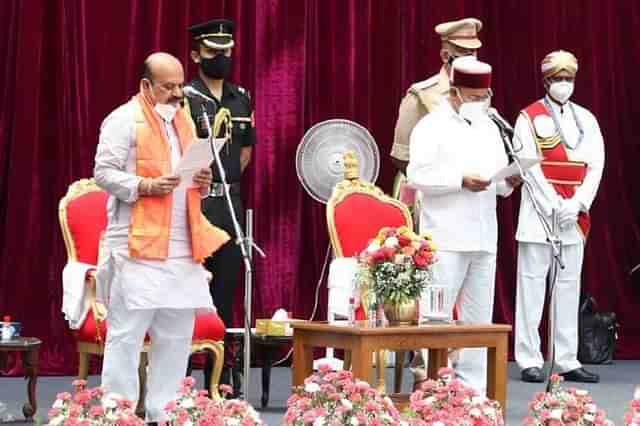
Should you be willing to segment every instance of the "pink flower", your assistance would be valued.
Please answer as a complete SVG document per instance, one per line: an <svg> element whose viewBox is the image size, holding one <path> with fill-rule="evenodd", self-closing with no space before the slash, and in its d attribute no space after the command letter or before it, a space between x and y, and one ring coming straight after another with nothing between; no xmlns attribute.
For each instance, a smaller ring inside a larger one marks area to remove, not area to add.
<svg viewBox="0 0 640 426"><path fill-rule="evenodd" d="M226 384L221 384L219 387L220 390L223 395L230 395L234 392L233 391L232 387Z"/></svg>
<svg viewBox="0 0 640 426"><path fill-rule="evenodd" d="M186 387L192 387L194 386L196 382L194 378L192 377L187 377L182 380L182 385Z"/></svg>
<svg viewBox="0 0 640 426"><path fill-rule="evenodd" d="M104 416L105 413L103 407L100 405L92 405L89 412L91 416L96 417L100 417Z"/></svg>

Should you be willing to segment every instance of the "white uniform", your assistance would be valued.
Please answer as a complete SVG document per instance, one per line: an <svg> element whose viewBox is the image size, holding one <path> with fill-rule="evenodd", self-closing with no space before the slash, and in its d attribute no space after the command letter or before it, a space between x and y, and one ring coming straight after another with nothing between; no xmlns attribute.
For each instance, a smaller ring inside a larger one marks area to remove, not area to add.
<svg viewBox="0 0 640 426"><path fill-rule="evenodd" d="M523 187L516 239L518 243L518 256L515 345L515 356L520 368L542 367L543 359L540 349L540 337L538 331L545 299L546 281L551 259L550 248L546 241L546 236L536 214L528 192ZM584 240L577 226L569 226L559 233L563 246L562 258L567 268L560 270L556 287L556 299L557 303L555 327L555 362L562 373L581 367L577 359L578 339L578 311ZM604 166L604 152L603 139L596 118L587 110L572 103L584 133L584 139L576 146L579 138L579 129L570 108L566 105L562 108L547 97L547 103L551 105L569 145L576 149L567 149L569 160L587 163L586 176L582 185L578 186L573 198L580 203L584 211L588 211L597 192ZM550 223L551 210L560 206L560 198L542 173L541 167L537 165L527 172L534 185L534 194ZM514 143L519 155L524 158L536 157L540 155L528 120L522 113L516 122Z"/></svg>
<svg viewBox="0 0 640 426"><path fill-rule="evenodd" d="M185 189L173 191L173 199L168 260L161 261L134 259L128 255L128 236L131 207L138 197L137 189L141 178L135 174L136 162L135 101L131 101L112 112L103 122L95 162L94 174L98 185L110 194L107 207L108 225L103 239L101 261L98 270L98 285L108 306L108 330L103 364L102 385L110 392L115 392L133 401L138 400L138 378L137 371L144 338L147 332L151 340L146 406L147 421L156 422L165 419L164 405L174 398L186 371L196 309L214 309L209 292L207 274L204 268L193 260L187 222ZM174 169L180 158L181 150L173 124L162 120L171 148L171 162Z"/></svg>
<svg viewBox="0 0 640 426"><path fill-rule="evenodd" d="M492 183L486 191L472 192L462 188L463 175L476 173L487 179L507 164L507 157L497 128L487 116L469 124L456 113L449 102L445 101L417 124L411 135L410 144L410 161L407 169L409 182L417 187L422 193L424 202L421 212L420 232L431 232L438 249L438 261L434 266L434 281L448 286L447 311L451 312L456 298L461 320L470 323L490 323L492 318L495 282L495 268L497 239L496 195L508 196L512 190L506 182ZM470 349L462 351L456 372L460 377L482 393L486 392L486 349Z"/></svg>

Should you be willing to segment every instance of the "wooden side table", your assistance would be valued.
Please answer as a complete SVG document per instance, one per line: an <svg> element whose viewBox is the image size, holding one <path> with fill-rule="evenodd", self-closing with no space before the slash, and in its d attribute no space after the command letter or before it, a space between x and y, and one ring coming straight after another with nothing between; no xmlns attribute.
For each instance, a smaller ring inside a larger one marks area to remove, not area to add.
<svg viewBox="0 0 640 426"><path fill-rule="evenodd" d="M291 324L294 330L293 386L303 385L304 381L313 371L313 348L318 347L331 347L351 350L353 376L372 384L372 354L381 349L402 350L409 350L417 348L430 348L429 371L431 378L440 366L447 366L447 349L452 348L487 347L487 393L490 398L499 401L504 412L506 412L507 360L508 336L511 330L511 325L492 324L480 325L456 324L441 324L399 327L381 327L369 326L367 321L357 321L355 325L350 325L345 322L330 323L326 322L308 322Z"/></svg>
<svg viewBox="0 0 640 426"><path fill-rule="evenodd" d="M29 337L21 337L16 339L8 341L0 341L0 370L6 368L7 361L9 352L19 352L21 357L25 377L28 381L27 387L28 401L23 406L22 410L26 419L30 421L37 410L36 387L37 383L39 360L39 350L42 343L40 339Z"/></svg>

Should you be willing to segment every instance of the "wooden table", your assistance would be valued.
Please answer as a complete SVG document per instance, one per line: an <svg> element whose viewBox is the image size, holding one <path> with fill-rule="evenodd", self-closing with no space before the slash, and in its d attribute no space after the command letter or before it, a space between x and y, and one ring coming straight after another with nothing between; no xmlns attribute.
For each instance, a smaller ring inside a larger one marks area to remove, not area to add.
<svg viewBox="0 0 640 426"><path fill-rule="evenodd" d="M20 352L25 377L28 381L27 387L28 401L23 406L22 410L24 415L27 420L32 420L33 416L37 410L36 387L38 374L39 356L39 349L42 343L38 338L24 337L20 337L13 340L5 341L0 341L0 369L5 369L9 352Z"/></svg>
<svg viewBox="0 0 640 426"><path fill-rule="evenodd" d="M354 376L372 384L372 365L373 353L381 349L402 350L410 350L418 348L428 348L430 352L428 369L430 377L436 377L438 368L447 365L447 353L449 348L487 347L487 397L498 400L506 413L506 403L508 336L511 330L511 325L487 324L483 325L449 324L432 324L417 326L391 327L381 327L369 326L367 321L358 321L353 327L344 322L309 322L292 324L294 331L293 343L294 347L293 360L293 386L302 385L305 378L313 373L313 349L317 347L332 347L352 350L352 369Z"/></svg>

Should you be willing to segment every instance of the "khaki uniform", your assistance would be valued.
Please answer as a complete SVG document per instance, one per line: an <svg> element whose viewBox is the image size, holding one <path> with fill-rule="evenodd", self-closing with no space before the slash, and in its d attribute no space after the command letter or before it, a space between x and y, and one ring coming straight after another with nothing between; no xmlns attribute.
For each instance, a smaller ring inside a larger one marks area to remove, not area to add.
<svg viewBox="0 0 640 426"><path fill-rule="evenodd" d="M402 161L409 162L409 140L411 132L420 119L432 111L447 94L449 90L449 80L445 68L442 67L439 73L432 76L426 80L415 83L409 88L399 107L399 113L394 135L394 141L391 153L392 157Z"/></svg>
<svg viewBox="0 0 640 426"><path fill-rule="evenodd" d="M432 111L445 97L449 90L449 80L444 65L438 74L432 76L426 80L415 83L407 90L407 93L402 100L399 108L399 112L394 134L394 142L391 152L391 157L401 161L409 162L409 141L411 133L416 124L425 116ZM400 191L403 185L406 181L406 176L399 171L394 182L393 193L394 198L400 198Z"/></svg>

